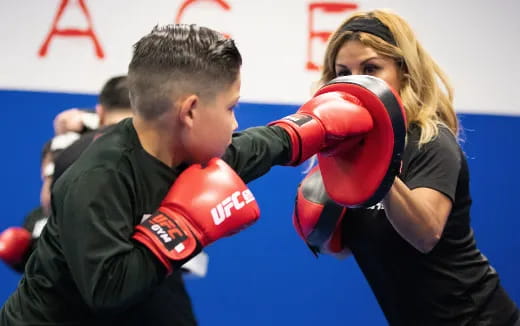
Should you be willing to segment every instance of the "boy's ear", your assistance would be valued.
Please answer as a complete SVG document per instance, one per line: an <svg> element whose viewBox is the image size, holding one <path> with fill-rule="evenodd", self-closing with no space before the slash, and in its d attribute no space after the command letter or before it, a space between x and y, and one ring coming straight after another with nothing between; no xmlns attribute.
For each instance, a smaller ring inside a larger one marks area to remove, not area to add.
<svg viewBox="0 0 520 326"><path fill-rule="evenodd" d="M193 94L186 97L180 101L178 116L179 116L180 123L188 127L192 127L194 122L195 117L197 112L196 111L200 103L200 98L196 95Z"/></svg>

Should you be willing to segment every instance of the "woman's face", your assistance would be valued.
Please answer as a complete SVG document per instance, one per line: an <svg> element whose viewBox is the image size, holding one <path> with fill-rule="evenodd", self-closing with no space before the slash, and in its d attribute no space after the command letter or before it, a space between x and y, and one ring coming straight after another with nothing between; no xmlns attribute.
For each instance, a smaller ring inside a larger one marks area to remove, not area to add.
<svg viewBox="0 0 520 326"><path fill-rule="evenodd" d="M389 57L379 55L373 48L363 45L360 41L352 40L344 43L340 48L336 57L335 64L335 70L336 76L357 75L370 75L382 79L389 85L399 94L400 92L400 86L401 74L397 62L393 59Z"/></svg>

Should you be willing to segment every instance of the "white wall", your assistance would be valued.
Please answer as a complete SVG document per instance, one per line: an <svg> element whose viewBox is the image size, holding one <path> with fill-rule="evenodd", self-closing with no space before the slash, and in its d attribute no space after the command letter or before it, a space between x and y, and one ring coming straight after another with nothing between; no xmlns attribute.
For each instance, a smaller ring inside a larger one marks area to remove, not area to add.
<svg viewBox="0 0 520 326"><path fill-rule="evenodd" d="M49 31L61 0L1 0L0 5L0 37L2 44L0 55L0 88L95 93L106 79L115 74L125 73L131 54L131 46L156 24L173 23L184 0L84 0L93 20L94 30L104 52L103 59L96 57L92 42L86 38L53 38L45 56L38 56L38 52ZM456 107L459 112L469 112L520 115L520 92L516 91L518 84L517 77L520 73L519 45L520 21L517 17L520 7L520 1L514 0L487 1L481 0L439 0L435 1L405 0L364 0L360 1L335 1L342 3L353 3L360 9L391 8L406 18L415 29L423 43L449 75L456 88ZM202 24L228 33L235 38L244 58L242 96L243 101L266 103L300 103L309 98L312 84L318 77L317 73L306 70L308 36L309 4L317 1L301 0L224 0L231 6L228 11L221 8L215 0L196 0L184 11L182 22ZM86 28L87 24L77 0L70 0L58 27ZM349 13L333 14L314 11L316 29L333 30ZM324 46L317 39L313 43L313 61L321 61Z"/></svg>

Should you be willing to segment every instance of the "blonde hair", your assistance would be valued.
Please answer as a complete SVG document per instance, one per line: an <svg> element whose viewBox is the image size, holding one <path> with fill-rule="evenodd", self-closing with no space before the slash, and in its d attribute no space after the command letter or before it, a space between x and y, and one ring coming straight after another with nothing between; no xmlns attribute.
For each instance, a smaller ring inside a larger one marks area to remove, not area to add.
<svg viewBox="0 0 520 326"><path fill-rule="evenodd" d="M351 40L356 40L373 49L381 55L394 59L400 68L401 87L400 96L406 112L408 128L412 123L418 125L421 129L420 146L432 140L438 133L438 124L444 124L458 137L459 123L453 105L453 89L447 77L438 65L420 44L410 26L403 18L388 10L376 10L368 12L357 12L344 21L332 35L327 46L320 83L324 84L336 77L335 62L338 52L345 42ZM365 32L344 31L345 25L358 18L376 18L389 29L397 45L390 44L379 37Z"/></svg>

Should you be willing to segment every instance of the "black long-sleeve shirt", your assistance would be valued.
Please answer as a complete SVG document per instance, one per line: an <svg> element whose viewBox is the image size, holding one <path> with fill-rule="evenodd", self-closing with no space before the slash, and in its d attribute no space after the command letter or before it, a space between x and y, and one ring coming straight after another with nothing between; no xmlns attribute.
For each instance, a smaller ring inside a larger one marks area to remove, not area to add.
<svg viewBox="0 0 520 326"><path fill-rule="evenodd" d="M52 201L52 214L35 251L27 263L26 272L17 289L6 302L0 312L0 325L194 325L193 317L167 313L185 304L190 297L179 295L184 289L178 273L166 278L164 267L147 248L131 239L135 226L140 223L143 217L155 211L172 184L186 166L172 169L147 153L140 144L131 120L127 119L95 141L69 169L62 175L53 188ZM290 142L286 133L279 127L257 127L235 134L232 143L223 158L247 182L264 175L274 165L286 163L289 158ZM179 278L179 282L171 282L171 277Z"/></svg>

